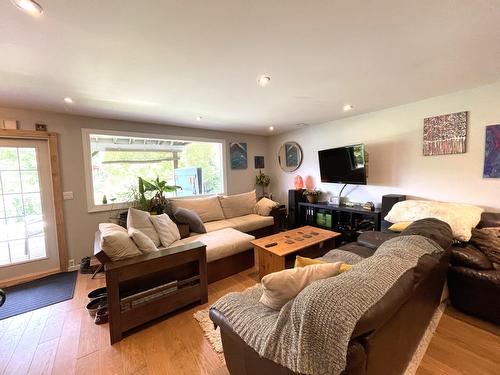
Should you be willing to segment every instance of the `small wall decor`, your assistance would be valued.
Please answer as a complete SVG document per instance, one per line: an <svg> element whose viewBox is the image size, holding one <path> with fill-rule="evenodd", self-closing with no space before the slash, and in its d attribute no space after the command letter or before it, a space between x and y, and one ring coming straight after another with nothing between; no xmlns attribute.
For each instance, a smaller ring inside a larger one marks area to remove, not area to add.
<svg viewBox="0 0 500 375"><path fill-rule="evenodd" d="M35 130L38 131L47 131L47 125L43 123L36 123L35 126Z"/></svg>
<svg viewBox="0 0 500 375"><path fill-rule="evenodd" d="M486 126L485 153L484 165L483 178L500 178L500 124L494 125Z"/></svg>
<svg viewBox="0 0 500 375"><path fill-rule="evenodd" d="M463 153L466 153L466 141L468 117L467 112L458 112L455 113L437 116L424 119L423 144L423 156Z"/></svg>
<svg viewBox="0 0 500 375"><path fill-rule="evenodd" d="M4 129L13 130L17 130L18 128L18 124L17 120L3 120L3 127Z"/></svg>
<svg viewBox="0 0 500 375"><path fill-rule="evenodd" d="M264 156L256 156L255 155L254 160L255 169L261 169L265 168Z"/></svg>
<svg viewBox="0 0 500 375"><path fill-rule="evenodd" d="M230 142L230 157L231 169L247 169L248 160L247 159L247 143L235 142Z"/></svg>

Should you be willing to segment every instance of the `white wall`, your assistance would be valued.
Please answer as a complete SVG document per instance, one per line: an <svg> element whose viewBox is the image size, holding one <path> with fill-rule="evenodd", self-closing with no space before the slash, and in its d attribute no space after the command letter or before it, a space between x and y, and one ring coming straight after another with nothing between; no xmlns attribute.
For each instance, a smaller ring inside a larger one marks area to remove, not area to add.
<svg viewBox="0 0 500 375"><path fill-rule="evenodd" d="M81 129L86 128L140 132L149 133L222 139L226 139L227 189L229 194L245 192L255 188L255 176L258 171L254 169L254 155L263 155L268 164L267 149L268 137L256 136L163 125L132 122L76 116L47 112L5 108L0 108L0 121L4 119L14 119L19 121L21 130L34 130L34 123L39 122L46 123L49 131L58 133L60 137L60 153L63 191L73 191L75 199L64 201L64 210L69 257L78 263L82 257L91 255L93 250L93 239L99 223L109 221L110 212L88 213L87 206L84 175L82 136ZM228 142L248 142L248 170L231 170L229 164L229 151Z"/></svg>
<svg viewBox="0 0 500 375"><path fill-rule="evenodd" d="M315 182L316 187L325 192L337 194L342 186L338 184L320 184L317 150L365 142L369 156L368 185L362 186L348 185L344 191L343 196L347 195L350 200L356 202L372 201L380 204L382 195L392 193L401 193L420 198L476 204L500 212L500 179L482 179L485 136L485 125L500 124L500 82L495 84L472 89L375 112L348 118L273 136L270 141L269 148L271 167L272 185L270 189L280 201L286 202L286 191L293 187L293 177L298 174L304 177L311 176ZM423 118L449 113L469 110L469 122L466 153L440 156L422 156ZM304 154L303 164L296 172L289 174L285 173L279 168L276 157L280 145L286 141L296 141L302 146Z"/></svg>

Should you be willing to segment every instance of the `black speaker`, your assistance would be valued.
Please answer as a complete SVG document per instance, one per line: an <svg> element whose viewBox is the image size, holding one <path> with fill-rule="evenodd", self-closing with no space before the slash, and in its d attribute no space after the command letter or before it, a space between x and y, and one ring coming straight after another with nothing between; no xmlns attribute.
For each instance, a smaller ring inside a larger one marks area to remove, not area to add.
<svg viewBox="0 0 500 375"><path fill-rule="evenodd" d="M290 229L296 228L300 226L300 222L298 206L298 202L304 202L305 198L303 194L304 189L297 190L288 190L288 213L287 228Z"/></svg>
<svg viewBox="0 0 500 375"><path fill-rule="evenodd" d="M392 194L387 194L389 195L384 195L382 198L381 214L381 218L383 221L385 217L394 205L398 202L406 200L406 195Z"/></svg>

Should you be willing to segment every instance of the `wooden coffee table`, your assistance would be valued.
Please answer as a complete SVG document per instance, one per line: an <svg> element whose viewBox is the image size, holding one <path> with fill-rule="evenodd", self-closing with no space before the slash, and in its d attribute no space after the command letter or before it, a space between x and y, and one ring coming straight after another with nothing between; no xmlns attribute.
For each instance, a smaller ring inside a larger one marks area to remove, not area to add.
<svg viewBox="0 0 500 375"><path fill-rule="evenodd" d="M270 273L279 271L292 267L297 255L315 258L323 255L334 247L334 238L340 236L340 233L309 226L305 226L299 228L279 233L251 241L253 245L258 259L259 273L259 277L261 278ZM273 243L277 244L273 246L267 247L265 246Z"/></svg>

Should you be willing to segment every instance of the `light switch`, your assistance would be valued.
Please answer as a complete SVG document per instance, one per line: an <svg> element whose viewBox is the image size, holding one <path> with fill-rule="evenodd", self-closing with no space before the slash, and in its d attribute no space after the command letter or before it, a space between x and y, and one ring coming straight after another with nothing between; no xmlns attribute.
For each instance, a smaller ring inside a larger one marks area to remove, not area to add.
<svg viewBox="0 0 500 375"><path fill-rule="evenodd" d="M74 198L73 193L72 191L67 191L69 192L63 192L63 199L66 200L72 200Z"/></svg>

